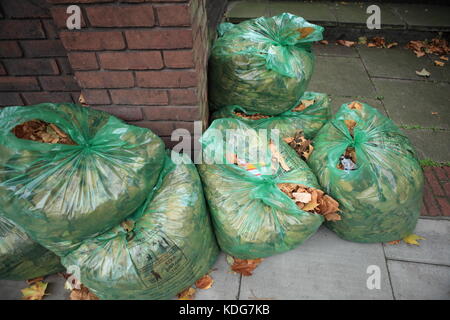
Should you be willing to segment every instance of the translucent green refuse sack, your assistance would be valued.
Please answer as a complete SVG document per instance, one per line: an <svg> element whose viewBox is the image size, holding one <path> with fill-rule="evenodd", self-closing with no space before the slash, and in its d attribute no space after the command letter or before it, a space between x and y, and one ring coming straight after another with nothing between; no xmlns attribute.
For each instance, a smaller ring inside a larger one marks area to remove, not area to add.
<svg viewBox="0 0 450 320"><path fill-rule="evenodd" d="M314 68L314 56L311 49L312 42L322 39L323 28L319 26L309 23L303 18L287 13L272 17L262 17L242 22L232 27L228 24L219 28L220 37L214 42L209 62L209 91L210 107L216 109L232 105L239 105L246 110L271 115L279 114L296 106L307 87Z"/></svg>
<svg viewBox="0 0 450 320"><path fill-rule="evenodd" d="M218 256L218 248L213 233L202 190L201 182L196 169L187 156L180 160L173 155L174 161L184 163L176 165L168 157L158 183L152 193L148 193L148 200L144 206L122 224L93 239L87 240L75 251L63 258L63 264L67 267L74 265L80 268L81 282L102 299L169 299L190 286L197 280L209 272Z"/></svg>
<svg viewBox="0 0 450 320"><path fill-rule="evenodd" d="M333 119L320 130L313 142L314 150L309 158L308 163L316 175L325 192L329 193L332 197L339 201L342 220L327 224L329 228L345 239L358 242L385 242L398 240L412 233L416 225L420 212L424 179L421 167L415 155L415 151L408 139L391 120L387 118L375 109L364 103L359 103L360 109L355 108L351 109L352 104L343 104ZM337 168L340 157L348 147L353 147L356 152L356 170L342 170ZM356 122L353 137L344 121L351 120Z"/></svg>
<svg viewBox="0 0 450 320"><path fill-rule="evenodd" d="M300 210L292 199L291 199L276 186L280 183L293 183L315 188L319 188L316 178L305 162L298 157L295 151L282 142L276 143L278 151L291 170L285 170L282 166L276 165L272 167L272 151L267 147L270 136L264 134L256 135L254 130L242 122L236 119L219 119L214 121L200 139L203 149L203 163L198 165L199 172L202 180L205 194L209 206L218 243L222 250L231 255L243 259L250 259L266 257L292 249L299 245L315 233L323 221L323 216ZM227 134L231 136L230 129L234 129L235 137L252 136L243 143L240 159L254 165L258 172L227 162L227 153L232 143L232 139L226 138ZM260 149L259 162L252 162L252 155Z"/></svg>
<svg viewBox="0 0 450 320"><path fill-rule="evenodd" d="M66 269L60 264L60 258L31 239L22 228L10 220L2 216L0 211L0 279L13 280L25 280L60 272Z"/></svg>
<svg viewBox="0 0 450 320"><path fill-rule="evenodd" d="M266 116L265 118L253 120L242 117L236 114L236 112L250 115L259 114L255 112L250 112L244 108L239 106L231 106L223 107L212 115L212 119L227 118L233 118L241 121L255 129L280 129L280 137L293 137L298 130L303 130L306 138L311 139L315 136L320 129L329 119L331 115L331 111L329 103L329 98L327 94L312 92L305 92L300 101L304 101L303 106L307 104L312 103L302 110L297 106L288 111L275 116Z"/></svg>
<svg viewBox="0 0 450 320"><path fill-rule="evenodd" d="M73 249L84 239L101 233L116 225L143 204L148 193L156 183L164 158L164 142L148 129L129 125L107 113L71 104L41 104L28 107L8 107L0 110L0 205L6 217L18 224L37 242L57 254L61 256ZM17 138L11 131L15 126L36 119L53 124L70 136L77 145L55 144L45 143Z"/></svg>

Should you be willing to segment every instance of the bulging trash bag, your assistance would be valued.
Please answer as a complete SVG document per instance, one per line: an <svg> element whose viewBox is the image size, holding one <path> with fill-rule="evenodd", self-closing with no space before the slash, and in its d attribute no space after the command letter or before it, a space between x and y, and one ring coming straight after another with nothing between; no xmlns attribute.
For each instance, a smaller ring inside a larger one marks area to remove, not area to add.
<svg viewBox="0 0 450 320"><path fill-rule="evenodd" d="M416 225L420 212L424 179L421 167L415 155L415 151L407 138L392 121L367 104L356 102L343 104L334 118L320 130L313 142L315 148L308 162L325 191L340 202L342 220L327 225L341 237L348 240L360 242L385 242L398 240L412 233Z"/></svg>
<svg viewBox="0 0 450 320"><path fill-rule="evenodd" d="M48 103L27 107L8 107L0 110L0 205L6 217L12 220L23 228L33 240L61 256L73 249L85 238L99 234L116 225L143 204L148 193L156 183L164 159L164 142L148 129L129 125L107 113L71 104L52 104ZM37 131L45 143L18 138L16 135L34 139Z"/></svg>
<svg viewBox="0 0 450 320"><path fill-rule="evenodd" d="M275 116L263 115L259 113L247 111L245 108L238 106L231 106L223 107L212 115L212 119L225 118L231 118L238 119L255 129L279 129L281 138L294 137L297 132L302 130L306 138L311 139L315 136L320 129L329 119L331 115L331 111L329 103L329 99L327 94L312 92L305 92L300 101L299 105L287 111Z"/></svg>
<svg viewBox="0 0 450 320"><path fill-rule="evenodd" d="M203 149L203 163L197 166L203 183L205 195L209 206L217 239L222 250L235 257L243 259L262 258L293 249L314 234L323 221L323 216L301 210L279 187L284 184L299 184L306 187L319 188L316 178L305 162L301 160L293 150L281 141L276 142L276 136L257 132L238 119L216 119L200 139ZM243 136L249 137L242 141Z"/></svg>
<svg viewBox="0 0 450 320"><path fill-rule="evenodd" d="M219 28L219 34L223 35L217 39L213 46L209 63L209 96L212 108L218 109L225 106L239 105L249 112L257 112L269 115L275 115L286 111L296 106L307 87L314 68L314 56L311 50L311 43L322 39L323 28L308 22L302 18L288 13L284 13L273 17L262 17L242 22L232 27L228 24Z"/></svg>
<svg viewBox="0 0 450 320"><path fill-rule="evenodd" d="M213 233L202 190L201 182L196 169L187 156L183 156L182 162L175 153L172 157L174 161L167 157L160 179L153 191L147 193L148 200L138 211L122 223L111 230L95 238L87 240L76 250L62 259L64 265L68 268L72 265L80 267L81 282L102 299L168 299L190 286L197 280L210 271L218 255L218 248Z"/></svg>
<svg viewBox="0 0 450 320"><path fill-rule="evenodd" d="M60 272L66 269L60 264L60 258L50 251L33 241L25 232L22 228L10 220L2 216L0 211L0 279L15 280L25 280Z"/></svg>

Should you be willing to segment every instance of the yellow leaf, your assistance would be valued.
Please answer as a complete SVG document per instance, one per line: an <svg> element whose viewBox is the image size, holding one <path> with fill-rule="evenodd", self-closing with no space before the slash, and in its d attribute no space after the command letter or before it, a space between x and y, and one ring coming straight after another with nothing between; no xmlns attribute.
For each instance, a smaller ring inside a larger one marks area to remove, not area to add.
<svg viewBox="0 0 450 320"><path fill-rule="evenodd" d="M403 241L408 244L412 244L415 245L420 246L420 243L416 240L426 240L425 238L415 234L411 234L403 238Z"/></svg>
<svg viewBox="0 0 450 320"><path fill-rule="evenodd" d="M305 27L297 29L300 34L301 34L300 39L305 38L310 34L313 32L314 32L315 29L311 27Z"/></svg>
<svg viewBox="0 0 450 320"><path fill-rule="evenodd" d="M42 300L42 299L45 294L45 293L48 283L40 281L38 281L29 287L21 290L21 291L23 295L22 299L25 300Z"/></svg>
<svg viewBox="0 0 450 320"><path fill-rule="evenodd" d="M195 295L196 290L194 288L190 287L189 288L184 290L177 295L178 296L178 300L193 300Z"/></svg>

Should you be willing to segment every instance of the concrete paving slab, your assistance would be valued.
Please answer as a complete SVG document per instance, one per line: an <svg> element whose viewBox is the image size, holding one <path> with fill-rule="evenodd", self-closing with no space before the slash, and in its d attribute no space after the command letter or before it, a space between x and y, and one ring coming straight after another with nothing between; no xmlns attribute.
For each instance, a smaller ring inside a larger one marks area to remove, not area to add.
<svg viewBox="0 0 450 320"><path fill-rule="evenodd" d="M439 58L439 56L434 54L429 54L428 57L432 63L428 70L431 74L430 79L432 79L438 81L443 81L450 82L450 63ZM444 66L440 66L436 65L434 61L445 62Z"/></svg>
<svg viewBox="0 0 450 320"><path fill-rule="evenodd" d="M402 129L403 133L404 131L416 149L418 154L419 159L426 159L428 158L438 162L445 162L450 161L450 131L439 131L427 130L411 129L413 130Z"/></svg>
<svg viewBox="0 0 450 320"><path fill-rule="evenodd" d="M321 22L321 26L322 25L330 26L338 24L336 18L332 12L329 5L327 3L323 3L317 2L313 3L293 1L289 1L277 2L271 1L268 6L269 10L269 16L272 16L280 14L284 12L288 12L298 16L300 16L311 22Z"/></svg>
<svg viewBox="0 0 450 320"><path fill-rule="evenodd" d="M238 297L240 282L240 275L232 272L226 260L226 255L223 253L221 253L217 261L210 274L214 281L213 285L210 289L204 290L197 290L195 300L236 300Z"/></svg>
<svg viewBox="0 0 450 320"><path fill-rule="evenodd" d="M405 4L393 3L389 6L394 9L402 18L407 23L408 27L414 26L415 27L422 27L426 30L432 29L432 27L443 27L446 29L450 28L450 22L449 18L450 14L450 7L446 6L426 4L425 5L413 4L415 5Z"/></svg>
<svg viewBox="0 0 450 320"><path fill-rule="evenodd" d="M450 300L450 267L408 262L404 262L388 260L388 267L392 283L395 298L401 300L423 299L428 300Z"/></svg>
<svg viewBox="0 0 450 320"><path fill-rule="evenodd" d="M375 77L391 78L413 80L438 80L436 75L439 75L442 79L443 75L434 70L439 67L434 66L431 60L426 56L419 58L410 50L402 47L395 47L390 49L378 48L371 48L364 46L359 46L358 50L370 76ZM415 71L421 71L423 67L432 74L428 79L417 75Z"/></svg>
<svg viewBox="0 0 450 320"><path fill-rule="evenodd" d="M339 109L342 105L342 104L354 101L358 101L366 103L375 108L379 111L386 116L388 116L381 101L376 99L364 97L347 97L335 96L331 96L331 104L332 114L334 115Z"/></svg>
<svg viewBox="0 0 450 320"><path fill-rule="evenodd" d="M47 290L46 289L47 294L44 298L44 300L66 300L69 298L70 292L64 288L65 278L57 274L47 276L43 281L48 283ZM26 281L22 281L0 280L0 300L20 300L22 296L21 290L29 286Z"/></svg>
<svg viewBox="0 0 450 320"><path fill-rule="evenodd" d="M313 49L315 54L319 56L333 56L354 57L359 57L358 53L355 47L347 47L335 44L336 43L331 42L327 45L325 45L317 43L313 44Z"/></svg>
<svg viewBox="0 0 450 320"><path fill-rule="evenodd" d="M417 81L402 80L374 78L372 80L377 90L379 96L383 96L383 101L389 115L396 123L407 125L419 125L425 127L435 127L439 128L450 129L450 114L449 110L450 94L450 84L439 82Z"/></svg>
<svg viewBox="0 0 450 320"><path fill-rule="evenodd" d="M234 1L229 3L228 9L225 15L227 21L233 22L235 23L250 19L256 18L262 16L268 16L268 9L267 11L268 1L266 0L252 0L248 1Z"/></svg>
<svg viewBox="0 0 450 320"><path fill-rule="evenodd" d="M420 219L414 233L423 237L427 240L420 240L420 246L406 244L403 242L397 245L384 244L385 255L387 259L403 260L407 261L445 265L450 267L450 220Z"/></svg>
<svg viewBox="0 0 450 320"><path fill-rule="evenodd" d="M376 93L360 59L347 57L326 56L317 56L314 74L313 75L308 90L313 91L324 92L331 95L344 96L353 96L376 97Z"/></svg>
<svg viewBox="0 0 450 320"><path fill-rule="evenodd" d="M375 4L380 7L381 17L381 28L386 27L390 27L405 28L405 24L403 20L396 14L392 8L387 5L379 3L335 3L331 5L337 18L339 24L357 24L365 26L368 18L371 14L366 13L367 7L370 5Z"/></svg>
<svg viewBox="0 0 450 320"><path fill-rule="evenodd" d="M319 231L303 244L294 250L265 259L250 277L242 277L240 296L240 300L253 299L393 299L383 251L382 244L365 244L355 243L343 240L325 227L321 227ZM367 280L370 275L366 273L369 265L375 265L380 268L381 276L381 288L371 290L367 289Z"/></svg>

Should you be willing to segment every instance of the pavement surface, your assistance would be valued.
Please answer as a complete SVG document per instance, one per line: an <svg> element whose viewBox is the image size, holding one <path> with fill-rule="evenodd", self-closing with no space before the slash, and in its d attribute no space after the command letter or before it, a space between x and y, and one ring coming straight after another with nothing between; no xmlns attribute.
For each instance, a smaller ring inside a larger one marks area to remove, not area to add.
<svg viewBox="0 0 450 320"><path fill-rule="evenodd" d="M450 299L450 166L450 71L448 62L442 68L432 64L438 57L431 54L417 59L413 52L400 46L389 49L371 48L362 45L350 48L331 43L327 45L315 44L314 48L317 58L315 71L308 90L329 93L334 113L344 103L356 100L368 103L379 110L403 128L415 146L421 159L448 164L424 168L426 180L423 210L415 233L426 238L418 246L401 243L397 245L381 244L360 244L343 240L324 227L305 243L294 250L265 259L251 277L244 277L230 271L224 253L220 256L211 274L215 281L213 287L207 290L198 290L196 299L256 300L285 299ZM232 3L226 16L228 20L241 20L258 16L275 14L280 10L303 14L308 20L341 23L360 23L364 17L355 13L359 5L351 4L347 7L326 3L302 3L258 1ZM383 4L390 13L385 16L391 25L406 28L425 28L444 29L450 26L448 12L438 6L429 7L396 5ZM25 281L10 281L0 280L0 299L21 299L20 289L27 287ZM46 278L49 283L47 299L68 299L68 292L64 290L63 276L53 275ZM379 273L379 286L369 289L370 277ZM415 72L425 68L432 74L429 78L418 77ZM299 6L303 7L301 11L296 12Z"/></svg>

